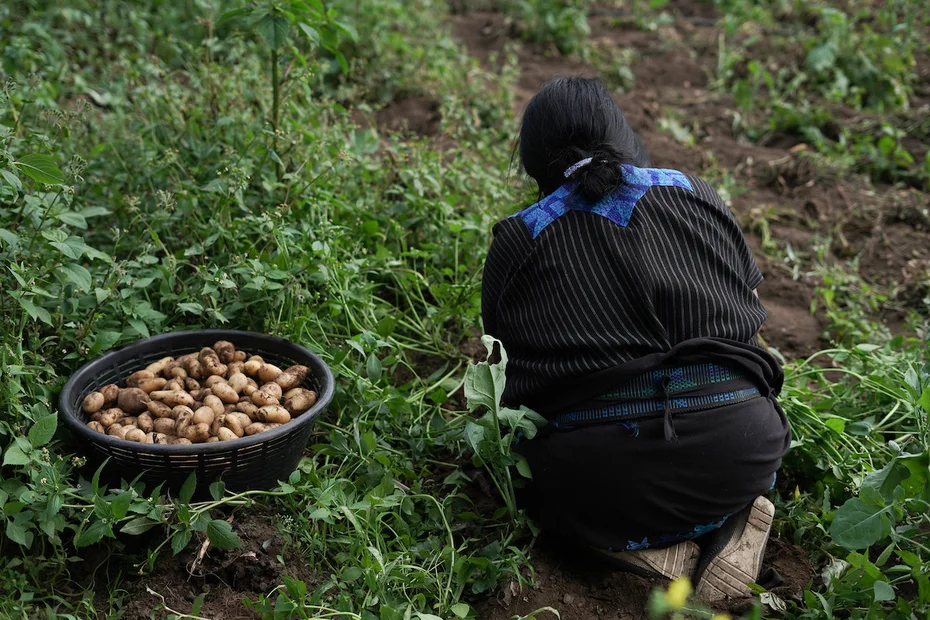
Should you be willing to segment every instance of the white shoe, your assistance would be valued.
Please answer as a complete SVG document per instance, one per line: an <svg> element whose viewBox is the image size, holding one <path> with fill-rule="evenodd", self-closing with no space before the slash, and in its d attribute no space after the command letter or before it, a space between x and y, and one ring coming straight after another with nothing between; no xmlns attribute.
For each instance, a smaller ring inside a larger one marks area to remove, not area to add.
<svg viewBox="0 0 930 620"><path fill-rule="evenodd" d="M705 550L707 560L703 558L696 577L696 595L706 602L711 603L731 598L743 598L752 595L748 585L758 579L775 512L774 506L767 498L759 496L748 509L730 518L734 520L729 538L715 548L711 547Z"/></svg>
<svg viewBox="0 0 930 620"><path fill-rule="evenodd" d="M657 549L646 549L623 552L612 552L599 549L595 550L618 568L649 577L660 576L672 580L682 576L690 577L696 568L700 552L698 545L691 541L685 541L669 547Z"/></svg>

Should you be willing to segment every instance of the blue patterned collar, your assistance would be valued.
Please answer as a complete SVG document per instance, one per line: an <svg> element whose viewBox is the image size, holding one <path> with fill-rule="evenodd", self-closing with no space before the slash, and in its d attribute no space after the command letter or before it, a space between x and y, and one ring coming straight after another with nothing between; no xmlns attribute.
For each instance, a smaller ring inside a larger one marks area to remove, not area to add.
<svg viewBox="0 0 930 620"><path fill-rule="evenodd" d="M534 239L538 237L547 226L566 213L573 210L593 213L604 217L623 228L627 226L637 203L651 187L662 186L674 186L693 191L692 184L684 174L674 170L647 168L639 168L629 165L622 165L624 184L616 191L595 204L591 204L582 197L576 196L567 202L577 184L573 181L567 183L551 194L540 201L512 216L522 218Z"/></svg>

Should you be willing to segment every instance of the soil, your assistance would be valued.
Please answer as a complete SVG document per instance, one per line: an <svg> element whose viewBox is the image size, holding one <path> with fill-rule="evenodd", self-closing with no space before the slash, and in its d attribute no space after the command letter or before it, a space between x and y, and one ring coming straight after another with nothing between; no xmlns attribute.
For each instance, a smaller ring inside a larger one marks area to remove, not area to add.
<svg viewBox="0 0 930 620"><path fill-rule="evenodd" d="M123 620L163 620L170 616L165 606L176 612L191 614L196 597L205 595L202 607L196 615L213 620L250 620L260 616L243 606L243 598L247 597L254 602L263 594L268 595L281 584L283 575L291 576L307 583L310 590L320 579L304 560L286 548L275 523L276 516L253 513L235 517L232 523L233 530L241 537L242 543L238 549L223 550L210 546L199 563L194 564L202 545L195 542L177 556L172 556L169 549L163 551L152 574L140 577L124 586L128 590L122 616ZM150 590L164 597L164 603L155 595ZM283 557L284 565L277 559Z"/></svg>
<svg viewBox="0 0 930 620"><path fill-rule="evenodd" d="M600 563L557 540L541 538L530 554L535 572L535 585L521 587L514 582L507 585L496 597L476 604L477 617L483 620L509 620L517 616L521 617L542 608L551 607L559 611L563 620L590 620L602 618L629 620L647 618L646 605L651 592L656 588L666 586L667 582L618 571ZM778 584L768 590L784 600L799 601L812 577L812 567L801 549L773 535L767 548L764 566L775 570L781 579ZM752 603L748 600L734 600L717 611L740 613ZM556 616L541 614L540 619Z"/></svg>

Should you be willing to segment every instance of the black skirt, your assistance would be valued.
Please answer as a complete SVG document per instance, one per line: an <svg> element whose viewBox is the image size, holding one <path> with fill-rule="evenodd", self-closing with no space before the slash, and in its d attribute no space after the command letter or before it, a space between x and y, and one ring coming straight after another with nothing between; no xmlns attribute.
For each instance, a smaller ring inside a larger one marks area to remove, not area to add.
<svg viewBox="0 0 930 620"><path fill-rule="evenodd" d="M631 421L602 423L565 430L551 430L517 445L516 450L527 459L534 478L518 497L532 518L545 529L585 545L616 551L668 546L716 529L731 515L771 489L791 437L788 421L772 397L760 396L743 402L674 415L675 440L670 442L663 417L659 415Z"/></svg>

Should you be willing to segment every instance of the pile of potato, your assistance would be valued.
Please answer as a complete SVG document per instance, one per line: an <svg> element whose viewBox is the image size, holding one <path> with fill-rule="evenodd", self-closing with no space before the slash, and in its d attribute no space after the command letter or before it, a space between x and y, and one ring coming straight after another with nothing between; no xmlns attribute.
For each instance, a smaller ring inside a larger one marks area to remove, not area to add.
<svg viewBox="0 0 930 620"><path fill-rule="evenodd" d="M129 376L125 388L111 383L85 397L82 408L89 417L88 427L97 432L139 443L176 445L228 441L276 428L308 410L317 400L316 392L300 387L310 372L306 366L296 365L284 370L264 361L260 356L249 356L227 341L218 341L213 346L176 358L166 357Z"/></svg>

